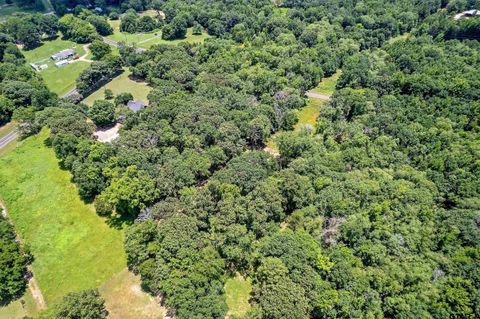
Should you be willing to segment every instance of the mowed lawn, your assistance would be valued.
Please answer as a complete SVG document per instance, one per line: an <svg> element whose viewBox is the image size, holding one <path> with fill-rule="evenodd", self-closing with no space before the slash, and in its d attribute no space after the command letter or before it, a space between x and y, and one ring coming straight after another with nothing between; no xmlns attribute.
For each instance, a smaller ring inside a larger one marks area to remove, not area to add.
<svg viewBox="0 0 480 319"><path fill-rule="evenodd" d="M87 205L79 198L76 187L70 182L71 176L69 172L60 169L53 150L43 145L49 131L43 130L39 135L28 138L12 151L0 157L0 196L8 209L16 229L24 241L30 246L35 259L32 265L36 277L48 305L56 303L68 292L97 287L127 266L123 247L123 231L109 227L94 211L93 205Z"/></svg>
<svg viewBox="0 0 480 319"><path fill-rule="evenodd" d="M125 71L120 75L115 78L111 81L97 90L86 98L83 102L88 105L91 106L95 100L104 100L104 93L106 89L110 89L115 96L123 92L130 92L133 96L135 100L140 100L144 102L144 103L148 103L147 96L151 89L145 82L137 82L129 78L131 71Z"/></svg>
<svg viewBox="0 0 480 319"><path fill-rule="evenodd" d="M247 311L251 307L248 301L252 290L252 285L250 279L246 279L239 274L234 277L230 278L226 281L225 286L226 301L229 311L228 309L227 317L235 316L238 317L242 317Z"/></svg>
<svg viewBox="0 0 480 319"><path fill-rule="evenodd" d="M79 56L85 55L85 50L83 49L83 45L72 42L73 41L63 40L60 37L54 40L45 42L40 46L32 50L26 50L22 51L28 63L39 62L36 64L47 64L48 68L39 72L49 89L61 96L74 88L76 80L82 71L86 69L89 65L89 62L80 61L76 61L63 67L59 68L54 65L54 61L50 57L54 54L65 49L74 49Z"/></svg>

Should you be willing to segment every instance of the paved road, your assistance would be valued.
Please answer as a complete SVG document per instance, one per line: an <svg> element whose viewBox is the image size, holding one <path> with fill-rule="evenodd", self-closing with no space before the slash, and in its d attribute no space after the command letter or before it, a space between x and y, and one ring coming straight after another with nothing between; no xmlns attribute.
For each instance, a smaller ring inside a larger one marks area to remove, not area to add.
<svg viewBox="0 0 480 319"><path fill-rule="evenodd" d="M329 101L331 97L327 95L311 92L306 92L306 96L311 98L320 99L325 101Z"/></svg>
<svg viewBox="0 0 480 319"><path fill-rule="evenodd" d="M18 136L18 131L14 131L1 138L0 141L0 149L4 147L12 141L16 139Z"/></svg>

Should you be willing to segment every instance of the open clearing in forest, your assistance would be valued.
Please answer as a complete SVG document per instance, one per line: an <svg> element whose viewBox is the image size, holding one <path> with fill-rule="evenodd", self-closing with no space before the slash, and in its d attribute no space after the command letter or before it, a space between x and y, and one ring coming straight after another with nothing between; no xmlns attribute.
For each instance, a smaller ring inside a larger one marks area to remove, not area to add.
<svg viewBox="0 0 480 319"><path fill-rule="evenodd" d="M65 66L59 68L54 65L54 61L50 57L54 54L65 49L74 49L79 56L84 56L86 52L82 44L77 44L71 41L60 39L60 37L54 40L45 42L40 46L32 50L23 50L22 52L25 56L27 64L28 63L43 61L36 64L47 64L48 68L37 73L41 75L49 89L61 96L74 88L76 84L76 80L82 71L86 69L89 65L89 63L84 61L76 61Z"/></svg>
<svg viewBox="0 0 480 319"><path fill-rule="evenodd" d="M129 77L131 73L130 71L125 71L120 75L115 78L105 85L101 87L96 91L87 97L83 102L88 105L91 106L95 100L104 100L104 93L106 89L112 90L113 94L116 95L123 92L130 92L133 96L135 100L140 100L147 104L148 103L147 96L151 89L145 82L138 82L133 80Z"/></svg>
<svg viewBox="0 0 480 319"><path fill-rule="evenodd" d="M239 274L236 275L236 276L227 280L225 284L226 301L229 310L228 311L227 317L235 316L240 317L244 315L250 307L250 305L248 301L252 290L252 285L250 279L246 279Z"/></svg>
<svg viewBox="0 0 480 319"><path fill-rule="evenodd" d="M316 88L312 89L310 92L321 94L325 95L330 96L334 93L336 85L338 80L341 75L341 70L338 70L336 73L329 77L323 79Z"/></svg>
<svg viewBox="0 0 480 319"><path fill-rule="evenodd" d="M70 181L71 177L70 173L60 169L53 150L44 145L49 131L43 130L39 135L31 137L20 143L18 147L0 158L0 195L8 209L16 230L24 241L30 247L35 259L32 265L35 275L48 305L56 303L68 292L97 287L125 268L126 262L123 247L123 232L109 227L95 212L93 205L86 205L78 196L76 187Z"/></svg>
<svg viewBox="0 0 480 319"><path fill-rule="evenodd" d="M330 77L324 78L317 87L308 92L319 94L322 98L311 97L307 99L307 105L297 111L298 121L294 128L295 131L299 131L304 128L308 128L314 130L316 122L322 106L328 102L323 97L323 96L328 97L332 95L335 90L336 84L341 74L341 70L340 70ZM279 156L278 146L276 140L282 134L281 130L270 137L267 141L264 150L265 151L275 156Z"/></svg>
<svg viewBox="0 0 480 319"><path fill-rule="evenodd" d="M196 43L200 43L210 36L204 30L201 35L193 35L193 28L188 28L186 37L184 39L172 40L164 40L161 38L162 34L162 30L157 30L149 32L132 33L120 32L120 20L109 20L110 24L114 30L114 34L104 37L117 42L123 42L131 44L134 44L138 47L146 49L150 48L153 44L170 44L175 45L182 42Z"/></svg>

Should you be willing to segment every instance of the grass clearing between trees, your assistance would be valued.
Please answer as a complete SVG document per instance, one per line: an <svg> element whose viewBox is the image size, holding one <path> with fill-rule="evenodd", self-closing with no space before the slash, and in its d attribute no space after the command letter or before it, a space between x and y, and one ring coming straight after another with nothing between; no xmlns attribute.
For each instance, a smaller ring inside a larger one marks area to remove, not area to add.
<svg viewBox="0 0 480 319"><path fill-rule="evenodd" d="M201 35L193 35L193 28L188 28L186 36L184 39L170 40L165 40L161 38L162 34L162 30L156 30L151 32L141 33L128 33L120 31L120 20L109 20L110 24L114 30L113 34L105 37L108 39L119 42L123 42L131 44L134 44L138 47L142 48L147 49L156 44L167 44L176 45L182 42L195 43L201 43L210 36L204 30Z"/></svg>
<svg viewBox="0 0 480 319"><path fill-rule="evenodd" d="M313 129L315 126L321 108L326 102L322 100L313 98L309 98L306 106L299 110L297 114L298 116L298 123L294 127L295 130L298 130L304 127L309 126Z"/></svg>
<svg viewBox="0 0 480 319"><path fill-rule="evenodd" d="M336 85L338 80L341 75L341 70L338 70L336 73L329 77L323 79L316 88L312 89L311 92L327 95L331 96L334 93Z"/></svg>
<svg viewBox="0 0 480 319"><path fill-rule="evenodd" d="M225 284L226 301L229 310L228 311L227 317L235 316L239 317L243 316L247 312L250 307L250 305L248 301L252 290L252 285L250 279L246 279L239 274L236 275L236 276L227 280Z"/></svg>
<svg viewBox="0 0 480 319"><path fill-rule="evenodd" d="M96 91L83 100L84 103L91 106L95 100L104 100L104 93L106 89L112 90L113 94L116 95L123 92L130 92L133 96L135 100L140 100L147 104L148 103L147 94L153 89L144 82L137 82L131 79L129 76L132 73L129 71L125 71L120 75L115 78L105 85L101 87Z"/></svg>
<svg viewBox="0 0 480 319"><path fill-rule="evenodd" d="M68 292L97 287L127 266L123 247L123 231L109 227L102 218L97 215L92 205L87 205L79 198L76 187L71 182L71 174L60 169L53 150L45 146L44 142L49 134L46 129L42 132L21 142L17 148L0 158L0 195L8 209L16 230L25 243L29 245L35 258L32 267L48 306L57 302Z"/></svg>

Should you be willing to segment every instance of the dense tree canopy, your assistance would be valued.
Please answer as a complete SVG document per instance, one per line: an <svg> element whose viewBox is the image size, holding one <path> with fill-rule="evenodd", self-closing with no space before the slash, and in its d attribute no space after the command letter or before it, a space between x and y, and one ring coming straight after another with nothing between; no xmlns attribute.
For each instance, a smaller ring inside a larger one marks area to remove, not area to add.
<svg viewBox="0 0 480 319"><path fill-rule="evenodd" d="M19 53L7 35L1 47L2 59L0 114L31 109L32 127L50 126L51 144L63 167L70 170L83 198L94 201L98 214L120 214L137 221L127 227L125 245L129 268L141 276L143 287L153 294L162 295L166 306L180 319L226 318L224 282L237 271L253 280L248 318L477 318L480 314L480 245L479 216L480 202L479 137L480 60L476 18L453 19L454 12L480 7L479 1L388 1L309 0L167 1L121 1L121 30L127 32L151 31L163 23L136 13L150 7L166 14L162 35L166 39L183 38L190 26L214 36L201 44L157 45L142 53L129 46L120 47L120 59L107 53L82 73L76 84L81 94L90 92L126 66L136 79L143 79L152 87L146 108L135 112L124 109L134 95L124 92L112 102L96 102L91 108L54 100L53 107L47 103L37 77L23 76ZM305 92L341 68L342 72L330 101L323 104L314 129L291 132L298 120L298 111L306 105ZM90 41L76 29L89 29L94 36L98 27L81 7L60 19L60 30L78 41ZM93 123L104 125L114 121L115 108L124 114L119 139L105 144L92 140ZM263 150L272 134L277 134L278 158Z"/></svg>

